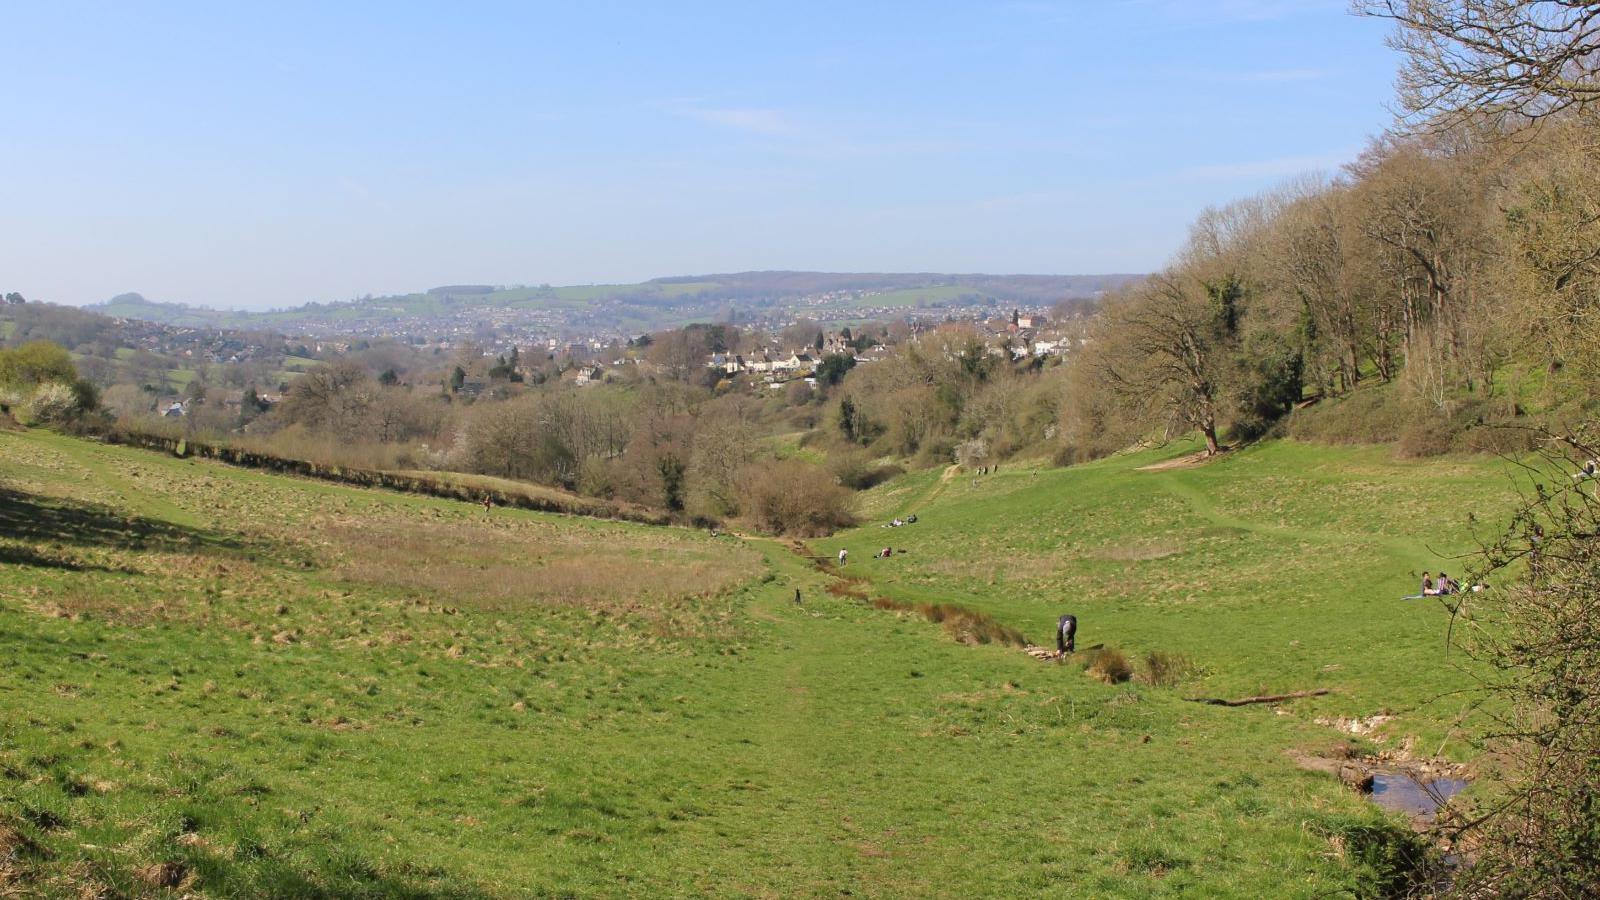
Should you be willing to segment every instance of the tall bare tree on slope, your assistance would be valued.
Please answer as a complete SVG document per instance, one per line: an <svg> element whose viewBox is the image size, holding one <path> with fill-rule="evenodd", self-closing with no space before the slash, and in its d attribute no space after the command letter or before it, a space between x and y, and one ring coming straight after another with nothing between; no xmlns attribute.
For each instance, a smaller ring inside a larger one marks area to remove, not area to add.
<svg viewBox="0 0 1600 900"><path fill-rule="evenodd" d="M1515 127L1600 101L1600 4L1575 0L1354 0L1353 9L1360 14L1393 20L1398 26L1388 43L1407 58L1398 77L1398 98L1410 123L1446 130L1486 118L1503 127Z"/></svg>

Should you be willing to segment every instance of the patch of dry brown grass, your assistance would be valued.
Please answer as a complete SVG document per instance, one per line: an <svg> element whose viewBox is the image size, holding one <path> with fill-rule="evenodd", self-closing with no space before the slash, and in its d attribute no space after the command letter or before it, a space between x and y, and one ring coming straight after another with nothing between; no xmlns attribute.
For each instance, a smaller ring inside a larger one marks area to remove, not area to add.
<svg viewBox="0 0 1600 900"><path fill-rule="evenodd" d="M18 467L0 474L6 488L37 480L42 498L84 492L105 508L96 515L113 539L126 519L127 539L27 543L36 558L32 583L0 587L0 596L44 616L145 628L169 623L224 628L270 647L306 643L362 650L404 642L432 655L459 644L460 612L503 615L511 623L458 649L473 664L514 664L540 637L534 618L514 615L519 609L569 610L614 642L654 646L661 640L698 639L737 630L729 589L760 574L761 556L736 541L707 539L697 532L536 514L406 498L383 492L333 488L201 462L183 462L84 443L69 445L73 455L33 442L19 442ZM134 532L145 517L177 517L188 523L196 537L153 546ZM0 534L0 552L17 543Z"/></svg>
<svg viewBox="0 0 1600 900"><path fill-rule="evenodd" d="M1199 674L1199 667L1189 658L1181 654L1162 651L1149 651L1144 656L1136 679L1142 683L1158 687L1171 687L1190 679Z"/></svg>
<svg viewBox="0 0 1600 900"><path fill-rule="evenodd" d="M1152 541L1141 543L1112 545L1100 548L1093 554L1098 558L1111 561L1147 561L1165 558L1182 552L1182 546L1175 541Z"/></svg>
<svg viewBox="0 0 1600 900"><path fill-rule="evenodd" d="M880 595L872 600L875 608L904 612L913 612L936 624L940 624L949 635L960 642L968 644L984 644L995 643L1007 646L1025 647L1030 644L1021 632L1002 623L987 614L953 604L922 603L918 604L905 603Z"/></svg>
<svg viewBox="0 0 1600 900"><path fill-rule="evenodd" d="M865 601L868 595L862 586L864 580L837 578L826 585L825 591L832 596Z"/></svg>
<svg viewBox="0 0 1600 900"><path fill-rule="evenodd" d="M557 604L636 611L639 603L659 603L686 597L715 595L754 575L754 559L736 557L731 563L725 547L715 554L682 541L609 529L578 534L558 529L496 527L485 524L384 521L368 525L332 524L320 532L332 542L337 559L331 573L344 580L424 592L444 602L479 611L511 611L533 604Z"/></svg>
<svg viewBox="0 0 1600 900"><path fill-rule="evenodd" d="M1086 673L1107 684L1115 684L1128 681L1133 673L1133 667L1123 652L1115 648L1107 647L1089 651L1086 656Z"/></svg>

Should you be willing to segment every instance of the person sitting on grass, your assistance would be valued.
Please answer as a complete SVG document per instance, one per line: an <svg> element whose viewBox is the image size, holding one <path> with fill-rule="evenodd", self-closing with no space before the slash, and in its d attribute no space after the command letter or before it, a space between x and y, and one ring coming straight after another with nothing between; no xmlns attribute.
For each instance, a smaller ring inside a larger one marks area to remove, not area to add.
<svg viewBox="0 0 1600 900"><path fill-rule="evenodd" d="M882 549L878 555L879 559L886 559L891 557L892 551L890 547L887 546Z"/></svg>
<svg viewBox="0 0 1600 900"><path fill-rule="evenodd" d="M1445 596L1455 593L1459 588L1459 584L1456 582L1445 573L1441 571L1436 584L1436 595L1441 596Z"/></svg>
<svg viewBox="0 0 1600 900"><path fill-rule="evenodd" d="M1425 571L1422 573L1421 590L1421 596L1433 596L1435 593L1434 582L1429 572Z"/></svg>

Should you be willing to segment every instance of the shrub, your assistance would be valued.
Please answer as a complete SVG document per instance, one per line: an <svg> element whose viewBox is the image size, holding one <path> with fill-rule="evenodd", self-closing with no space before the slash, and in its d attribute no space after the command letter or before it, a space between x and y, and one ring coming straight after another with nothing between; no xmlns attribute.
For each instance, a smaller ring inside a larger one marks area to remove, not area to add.
<svg viewBox="0 0 1600 900"><path fill-rule="evenodd" d="M1454 451L1517 454L1536 449L1542 441L1540 431L1522 426L1528 421L1522 409L1509 398L1486 399L1475 395L1451 396L1436 404L1386 386L1380 385L1361 389L1345 397L1327 400L1296 412L1287 421L1290 438L1329 443L1394 443L1396 455L1403 458L1426 458Z"/></svg>
<svg viewBox="0 0 1600 900"><path fill-rule="evenodd" d="M25 389L37 385L56 382L70 383L76 380L78 376L70 354L65 348L48 341L33 341L13 349L0 349L0 385Z"/></svg>
<svg viewBox="0 0 1600 900"><path fill-rule="evenodd" d="M1407 426L1402 432L1396 446L1396 454L1402 458L1424 458L1442 455L1451 451L1455 435L1450 429L1436 427L1433 423L1425 421Z"/></svg>
<svg viewBox="0 0 1600 900"><path fill-rule="evenodd" d="M1347 397L1329 399L1295 412L1288 417L1287 428L1289 436L1296 439L1336 444L1375 444L1395 441L1412 421L1420 417L1410 411L1396 392L1386 386L1360 389Z"/></svg>
<svg viewBox="0 0 1600 900"><path fill-rule="evenodd" d="M941 435L930 438L922 443L914 459L917 465L922 467L943 466L947 465L954 456L956 443L953 438Z"/></svg>
<svg viewBox="0 0 1600 900"><path fill-rule="evenodd" d="M1172 687L1198 674L1198 667L1187 657L1181 654L1158 651L1150 651L1143 657L1143 667L1138 679L1143 683L1159 687Z"/></svg>
<svg viewBox="0 0 1600 900"><path fill-rule="evenodd" d="M740 479L746 515L752 524L765 532L806 537L827 535L838 529L855 524L855 518L849 509L850 493L821 468L799 460L789 459L746 467Z"/></svg>
<svg viewBox="0 0 1600 900"><path fill-rule="evenodd" d="M1417 896L1434 881L1439 872L1439 858L1424 836L1413 833L1410 829L1388 821L1376 822L1369 820L1338 820L1333 822L1315 823L1313 828L1323 833L1334 847L1356 870L1361 896L1398 897Z"/></svg>
<svg viewBox="0 0 1600 900"><path fill-rule="evenodd" d="M70 384L59 382L47 382L38 385L24 404L24 415L29 421L47 423L58 423L67 421L82 411L80 404L80 397Z"/></svg>
<svg viewBox="0 0 1600 900"><path fill-rule="evenodd" d="M992 643L1020 647L1027 646L1028 642L1020 632L1000 622L987 614L951 605L935 605L931 612L940 616L936 620L932 614L925 613L933 621L938 621L951 636L962 643L975 644L988 644Z"/></svg>
<svg viewBox="0 0 1600 900"><path fill-rule="evenodd" d="M853 490L865 490L896 477L905 471L903 467L890 463L878 463L864 451L852 450L833 455L829 461L829 469L844 486Z"/></svg>
<svg viewBox="0 0 1600 900"><path fill-rule="evenodd" d="M1600 881L1600 845L1596 811L1600 806L1600 665L1600 556L1594 537L1600 529L1600 506L1587 482L1565 482L1576 452L1590 458L1600 453L1600 426L1589 423L1572 432L1550 434L1558 443L1542 450L1532 470L1540 475L1502 535L1482 548L1472 580L1495 579L1500 585L1459 603L1457 641L1474 663L1483 707L1504 710L1487 723L1486 751L1497 761L1479 799L1461 813L1473 838L1474 864L1457 879L1462 896L1594 897Z"/></svg>
<svg viewBox="0 0 1600 900"><path fill-rule="evenodd" d="M588 457L579 465L578 490L583 494L604 499L611 499L616 494L616 478L610 461L596 457Z"/></svg>
<svg viewBox="0 0 1600 900"><path fill-rule="evenodd" d="M1463 434L1458 442L1459 448L1468 452L1515 456L1537 450L1544 442L1544 434L1536 428L1499 423L1492 423L1470 429Z"/></svg>
<svg viewBox="0 0 1600 900"><path fill-rule="evenodd" d="M1029 643L1021 632L1002 623L987 614L956 605L927 603L917 604L905 603L880 595L872 600L874 608L904 612L917 612L930 622L942 625L945 631L957 641L969 644L985 644L994 643L1025 648ZM836 593L831 586L828 592ZM845 594L854 596L853 591Z"/></svg>
<svg viewBox="0 0 1600 900"><path fill-rule="evenodd" d="M1108 684L1126 683L1133 674L1133 669L1125 654L1114 648L1108 647L1092 651L1087 659L1086 671L1090 675Z"/></svg>
<svg viewBox="0 0 1600 900"><path fill-rule="evenodd" d="M866 601L868 594L857 585L861 583L853 579L844 579L836 578L828 583L825 588L826 593L839 598Z"/></svg>
<svg viewBox="0 0 1600 900"><path fill-rule="evenodd" d="M24 421L55 424L66 424L95 409L99 395L91 383L78 377L70 355L63 347L46 341L34 341L13 349L0 349L0 408L16 411Z"/></svg>
<svg viewBox="0 0 1600 900"><path fill-rule="evenodd" d="M1303 392L1303 362L1301 354L1269 331L1255 331L1247 339L1239 358L1240 382L1232 399L1235 408L1229 432L1232 439L1250 441L1264 436L1278 420L1291 411Z"/></svg>

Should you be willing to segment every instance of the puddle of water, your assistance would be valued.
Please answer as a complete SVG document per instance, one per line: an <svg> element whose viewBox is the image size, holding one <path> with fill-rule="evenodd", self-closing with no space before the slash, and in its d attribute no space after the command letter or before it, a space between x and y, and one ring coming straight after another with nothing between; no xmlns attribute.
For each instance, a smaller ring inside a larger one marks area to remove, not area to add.
<svg viewBox="0 0 1600 900"><path fill-rule="evenodd" d="M1405 773L1373 773L1371 799L1384 808L1431 820L1441 806L1453 796L1469 785L1465 779L1442 778L1431 781L1420 781Z"/></svg>

